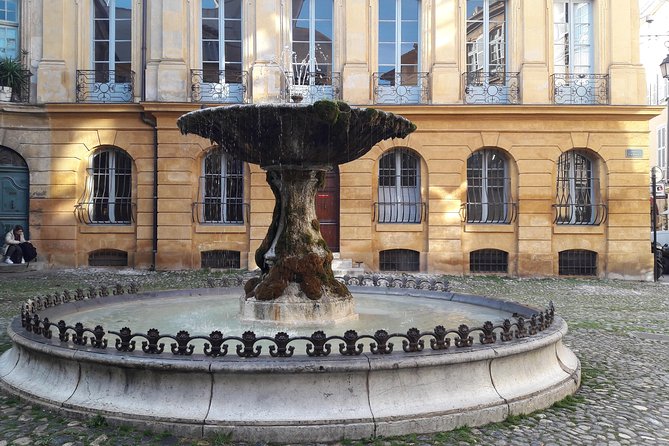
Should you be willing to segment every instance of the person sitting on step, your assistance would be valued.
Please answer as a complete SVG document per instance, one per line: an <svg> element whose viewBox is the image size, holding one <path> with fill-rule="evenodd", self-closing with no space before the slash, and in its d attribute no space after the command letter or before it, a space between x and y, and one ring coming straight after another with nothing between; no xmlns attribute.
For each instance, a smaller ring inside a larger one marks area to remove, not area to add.
<svg viewBox="0 0 669 446"><path fill-rule="evenodd" d="M4 263L10 264L19 263L25 263L23 250L21 244L24 243L28 243L24 237L22 226L17 225L5 235L4 243L3 247Z"/></svg>

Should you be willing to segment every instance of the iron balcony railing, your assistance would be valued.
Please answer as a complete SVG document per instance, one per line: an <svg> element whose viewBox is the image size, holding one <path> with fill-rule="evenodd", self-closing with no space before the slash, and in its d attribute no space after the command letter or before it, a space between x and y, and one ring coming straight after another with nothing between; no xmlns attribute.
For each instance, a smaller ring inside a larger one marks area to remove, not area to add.
<svg viewBox="0 0 669 446"><path fill-rule="evenodd" d="M249 220L249 211L250 207L249 203L245 203L237 199L220 200L208 199L201 202L194 202L192 205L192 215L193 221L202 224L235 225L239 225L243 224Z"/></svg>
<svg viewBox="0 0 669 446"><path fill-rule="evenodd" d="M563 225L591 225L595 226L603 223L607 220L608 214L608 207L604 204L565 203L552 204L554 211L554 224Z"/></svg>
<svg viewBox="0 0 669 446"><path fill-rule="evenodd" d="M285 92L285 102L304 103L312 103L319 100L341 100L341 73L337 72L328 73L320 72L297 72L295 73L285 73L287 85Z"/></svg>
<svg viewBox="0 0 669 446"><path fill-rule="evenodd" d="M556 104L579 105L608 105L610 101L609 88L609 75L605 74L552 74L552 80L553 102Z"/></svg>
<svg viewBox="0 0 669 446"><path fill-rule="evenodd" d="M520 73L494 72L469 72L462 75L464 98L465 104L520 104Z"/></svg>
<svg viewBox="0 0 669 446"><path fill-rule="evenodd" d="M373 85L374 103L379 104L428 104L430 95L429 73L425 72L398 73L390 72L381 73L376 72L372 75Z"/></svg>
<svg viewBox="0 0 669 446"><path fill-rule="evenodd" d="M83 201L76 204L74 210L76 218L80 223L88 225L103 224L127 225L135 222L136 204L129 199L118 199L114 202L107 199L93 199L89 201Z"/></svg>
<svg viewBox="0 0 669 446"><path fill-rule="evenodd" d="M488 224L509 224L515 221L517 217L517 202L471 202L471 201L461 205L460 210L461 222L480 224L478 223Z"/></svg>
<svg viewBox="0 0 669 446"><path fill-rule="evenodd" d="M11 100L12 102L25 103L30 101L30 78L32 74L29 70L25 69L21 70L23 79L20 83L20 89L12 88Z"/></svg>
<svg viewBox="0 0 669 446"><path fill-rule="evenodd" d="M97 70L77 70L76 75L76 102L112 103L122 103L133 102L134 96L134 80L135 74L133 71Z"/></svg>
<svg viewBox="0 0 669 446"><path fill-rule="evenodd" d="M380 223L421 223L425 218L427 214L427 202L394 202L377 202L373 203L373 221Z"/></svg>
<svg viewBox="0 0 669 446"><path fill-rule="evenodd" d="M191 70L191 101L196 102L233 103L244 103L248 102L248 72L244 71L212 71L197 69L199 70Z"/></svg>

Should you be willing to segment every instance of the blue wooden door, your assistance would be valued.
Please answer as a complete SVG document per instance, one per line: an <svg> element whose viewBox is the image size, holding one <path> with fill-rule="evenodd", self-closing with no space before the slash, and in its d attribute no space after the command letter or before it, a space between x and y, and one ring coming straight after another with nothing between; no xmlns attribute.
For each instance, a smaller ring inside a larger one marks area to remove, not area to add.
<svg viewBox="0 0 669 446"><path fill-rule="evenodd" d="M26 239L29 239L28 217L29 203L29 173L28 168L8 165L0 165L0 225L3 237L8 231L16 225L21 225L24 229Z"/></svg>

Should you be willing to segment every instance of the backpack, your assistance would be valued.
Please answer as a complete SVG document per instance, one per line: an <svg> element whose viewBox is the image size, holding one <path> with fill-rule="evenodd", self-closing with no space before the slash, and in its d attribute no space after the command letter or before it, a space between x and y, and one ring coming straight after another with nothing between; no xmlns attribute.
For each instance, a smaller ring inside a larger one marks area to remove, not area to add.
<svg viewBox="0 0 669 446"><path fill-rule="evenodd" d="M29 262L33 260L37 257L37 251L35 247L30 243L26 242L19 245L23 253L23 259L27 262Z"/></svg>

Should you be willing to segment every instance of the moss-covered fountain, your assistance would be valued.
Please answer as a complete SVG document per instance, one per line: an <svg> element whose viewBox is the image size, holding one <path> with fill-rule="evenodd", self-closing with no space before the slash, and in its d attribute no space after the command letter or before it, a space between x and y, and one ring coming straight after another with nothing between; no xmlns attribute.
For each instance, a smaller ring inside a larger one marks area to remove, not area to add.
<svg viewBox="0 0 669 446"><path fill-rule="evenodd" d="M370 108L353 108L343 102L319 101L311 105L245 105L209 108L188 113L179 119L178 126L184 134L193 133L209 139L233 158L258 165L267 171L267 181L276 199L272 220L265 238L254 256L262 275L247 282L240 312L244 319L277 321L289 323L337 321L355 316L352 297L346 286L335 279L331 266L333 257L321 235L315 208L316 190L322 186L326 172L335 166L360 158L381 140L405 137L416 129L413 123L396 115Z"/></svg>

